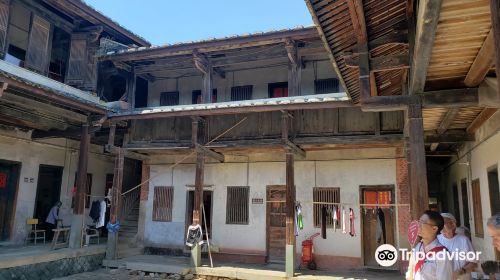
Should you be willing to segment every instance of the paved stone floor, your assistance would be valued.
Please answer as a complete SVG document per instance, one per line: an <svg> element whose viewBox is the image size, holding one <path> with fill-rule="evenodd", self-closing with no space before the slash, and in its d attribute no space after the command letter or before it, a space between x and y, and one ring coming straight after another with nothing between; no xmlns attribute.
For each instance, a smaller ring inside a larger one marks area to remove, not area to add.
<svg viewBox="0 0 500 280"><path fill-rule="evenodd" d="M58 280L102 280L106 279L115 280L124 280L128 279L135 280L145 279L146 280L169 279L175 279L170 277L165 274L156 274L145 273L145 275L137 275L139 272L132 272L125 269L101 269L96 271L77 274L62 278L55 278ZM326 279L330 280L364 279L373 279L377 280L388 279L388 280L405 279L397 273L389 272L365 271L349 271L351 272L335 273L326 273L329 275L304 275L296 277L296 279L313 280ZM195 277L194 280L201 279Z"/></svg>

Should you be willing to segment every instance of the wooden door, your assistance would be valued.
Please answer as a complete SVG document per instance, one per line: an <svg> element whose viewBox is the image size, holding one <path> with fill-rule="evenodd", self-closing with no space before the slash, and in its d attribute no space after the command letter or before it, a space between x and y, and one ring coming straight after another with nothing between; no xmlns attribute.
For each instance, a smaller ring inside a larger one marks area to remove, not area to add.
<svg viewBox="0 0 500 280"><path fill-rule="evenodd" d="M43 165L40 165L39 170L39 174L38 178L36 195L34 212L33 217L39 219L39 221L45 221L48 215L50 210L60 199L60 194L62 179L63 167Z"/></svg>
<svg viewBox="0 0 500 280"><path fill-rule="evenodd" d="M15 209L15 205L17 190L19 176L20 164L16 163L0 161L0 241L8 240L10 236Z"/></svg>
<svg viewBox="0 0 500 280"><path fill-rule="evenodd" d="M279 185L277 186L268 186L267 191L267 195L266 228L267 254L269 262L284 261L285 257L286 239L286 224L285 193L286 185Z"/></svg>
<svg viewBox="0 0 500 280"><path fill-rule="evenodd" d="M375 252L378 246L385 244L390 244L395 246L395 222L396 216L395 211L395 207L383 206L385 204L395 204L394 195L392 186L361 186L361 204L379 204L379 207L371 206L361 207L360 212L362 227L362 242L364 261L364 266L379 266L375 259ZM378 227L382 229L381 233L377 234L377 229Z"/></svg>

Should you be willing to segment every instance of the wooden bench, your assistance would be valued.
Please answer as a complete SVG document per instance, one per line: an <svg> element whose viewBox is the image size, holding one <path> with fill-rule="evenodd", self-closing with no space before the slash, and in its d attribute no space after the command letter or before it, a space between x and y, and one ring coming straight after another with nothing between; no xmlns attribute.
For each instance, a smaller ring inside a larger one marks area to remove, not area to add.
<svg viewBox="0 0 500 280"><path fill-rule="evenodd" d="M68 247L69 243L69 235L70 227L65 227L67 228L62 228L52 229L53 233L54 231L54 236L52 240L51 250L55 250L55 249ZM58 240L61 233L64 241L59 243L58 244Z"/></svg>

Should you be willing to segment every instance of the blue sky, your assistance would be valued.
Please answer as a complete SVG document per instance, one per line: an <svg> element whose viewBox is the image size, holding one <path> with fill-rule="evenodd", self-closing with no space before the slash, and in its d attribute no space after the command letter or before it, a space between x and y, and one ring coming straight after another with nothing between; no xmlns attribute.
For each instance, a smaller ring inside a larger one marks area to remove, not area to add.
<svg viewBox="0 0 500 280"><path fill-rule="evenodd" d="M135 33L143 37L155 45L160 45L171 43L190 41L248 33L295 27L300 25L309 26L313 24L304 0L161 0L84 0L90 5Z"/></svg>

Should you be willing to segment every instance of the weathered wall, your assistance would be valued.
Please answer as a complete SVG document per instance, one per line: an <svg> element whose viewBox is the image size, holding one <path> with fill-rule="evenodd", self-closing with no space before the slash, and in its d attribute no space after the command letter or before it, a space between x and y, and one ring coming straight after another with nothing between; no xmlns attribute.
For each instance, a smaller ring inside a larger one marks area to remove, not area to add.
<svg viewBox="0 0 500 280"><path fill-rule="evenodd" d="M78 151L79 143L75 141L59 139L44 140L45 143L50 143L50 145L37 143L29 140L29 134L15 130L0 130L0 159L21 162L20 177L15 212L14 225L11 236L12 243L22 243L27 232L26 219L33 216L35 204L39 165L50 165L64 167L62 178L61 193L60 200L64 203L60 210L60 216L63 220L63 224L68 227L71 223L72 210L71 206L72 194L71 190L74 185L75 175L78 163ZM113 173L113 157L102 155L102 147L92 145L88 165L88 173L92 173L92 195L99 196L104 195L106 174ZM23 178L34 178L33 182L25 182ZM91 219L85 214L89 223ZM95 199L103 199L101 198L91 198L91 201Z"/></svg>
<svg viewBox="0 0 500 280"><path fill-rule="evenodd" d="M205 163L205 184L211 186L206 189L213 190L213 220L212 243L222 249L233 249L259 253L265 253L266 219L266 204L249 204L249 225L225 225L227 186L250 186L250 198L266 198L266 185L285 185L285 169L284 156L280 154L254 154L248 160L244 156L228 158L229 163ZM297 199L302 205L305 224L297 239L297 253L301 250L300 245L303 240L321 229L313 227L312 187L340 187L340 202L359 204L359 185L396 185L396 152L394 148L387 149L347 150L310 152L306 161L295 161L295 179ZM145 246L179 248L183 248L187 189L193 189L186 186L194 184L195 165L191 163L181 164L171 169L167 159L158 157L153 159L146 212ZM334 255L361 258L360 208L354 205L356 216L356 237L351 237L329 229L326 240L319 238L315 240L315 255ZM174 186L173 222L152 222L152 206L155 186ZM399 193L395 191L397 204Z"/></svg>
<svg viewBox="0 0 500 280"><path fill-rule="evenodd" d="M469 214L469 219L471 228L472 242L475 249L482 252L481 259L486 260L494 259L494 254L491 237L488 234L486 224L487 220L492 214L490 206L490 201L487 172L492 166L500 166L500 113L498 112L483 125L476 133L476 141L466 144L459 152L459 156L453 160L450 166L444 170L445 182L447 190L447 197L452 198L452 188L454 183L458 186L459 204L461 217L457 217L463 225L463 216L464 206L462 202L462 195L460 191L460 181L465 178L467 181L467 186L469 209L465 209ZM474 221L472 197L471 181L479 178L480 184L481 203L482 213L482 221ZM476 237L474 223L476 222L482 222L484 230L484 238Z"/></svg>
<svg viewBox="0 0 500 280"><path fill-rule="evenodd" d="M288 70L287 66L281 66L277 67L273 67L258 69L245 70L226 73L226 80L214 74L213 83L213 88L217 88L217 102L230 101L231 91L231 87L236 86L253 85L253 99L257 99L268 98L268 83L287 82L288 78ZM159 106L161 92L172 91L179 91L179 104L192 104L192 90L201 90L202 84L201 74L199 77L187 77L176 79L159 80L149 84L148 101L148 106ZM308 63L306 69L302 69L301 88L301 95L309 95L314 94L314 71L312 63ZM317 79L323 79L336 77L332 68L328 61L317 62ZM340 85L339 92L344 91Z"/></svg>

